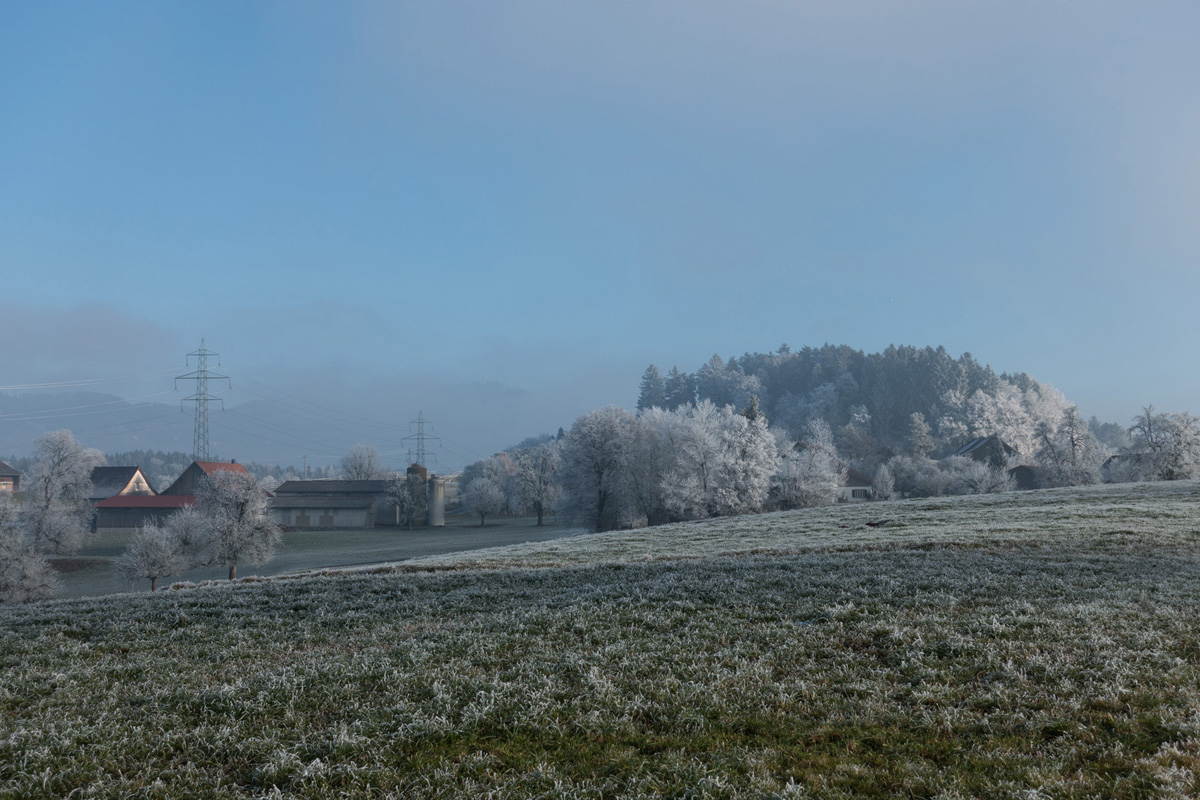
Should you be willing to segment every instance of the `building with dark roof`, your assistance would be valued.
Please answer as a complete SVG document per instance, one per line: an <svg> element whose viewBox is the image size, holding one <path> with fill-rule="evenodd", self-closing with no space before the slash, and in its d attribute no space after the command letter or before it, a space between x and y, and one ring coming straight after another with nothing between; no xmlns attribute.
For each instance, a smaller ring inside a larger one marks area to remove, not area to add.
<svg viewBox="0 0 1200 800"><path fill-rule="evenodd" d="M108 498L120 495L153 495L157 494L139 467L133 466L103 466L93 468L91 475L92 489L88 499L93 505Z"/></svg>
<svg viewBox="0 0 1200 800"><path fill-rule="evenodd" d="M285 526L300 529L361 529L400 524L396 504L386 496L389 480L291 480L277 487L270 502L270 510L276 521Z"/></svg>
<svg viewBox="0 0 1200 800"><path fill-rule="evenodd" d="M0 491L7 492L16 492L20 491L20 481L22 474L17 470L4 462L0 461Z"/></svg>
<svg viewBox="0 0 1200 800"><path fill-rule="evenodd" d="M955 456L964 456L990 465L997 468L1005 466L1009 458L1020 456L1017 450L1006 443L995 434L985 437L978 437L973 439L953 454Z"/></svg>
<svg viewBox="0 0 1200 800"><path fill-rule="evenodd" d="M245 467L235 461L224 462L202 461L194 461L170 486L161 493L165 495L195 495L199 489L201 476L210 476L220 471L228 471L249 474Z"/></svg>

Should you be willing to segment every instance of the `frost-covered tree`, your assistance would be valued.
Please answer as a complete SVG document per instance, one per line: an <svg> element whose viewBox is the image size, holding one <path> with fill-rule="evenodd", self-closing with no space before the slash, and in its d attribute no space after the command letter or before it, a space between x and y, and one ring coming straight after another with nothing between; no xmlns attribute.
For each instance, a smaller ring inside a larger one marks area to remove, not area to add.
<svg viewBox="0 0 1200 800"><path fill-rule="evenodd" d="M836 502L838 490L845 479L847 471L846 465L837 452L829 426L824 420L818 419L810 422L805 429L805 437L785 463L783 473L778 477L781 503L784 507L800 508L827 505Z"/></svg>
<svg viewBox="0 0 1200 800"><path fill-rule="evenodd" d="M609 406L579 417L562 441L562 480L564 495L561 507L565 516L598 531L615 529L632 524L635 507L631 483L630 465L637 428L637 418L625 409Z"/></svg>
<svg viewBox="0 0 1200 800"><path fill-rule="evenodd" d="M411 531L418 522L424 518L428 510L428 489L426 481L422 478L420 472L415 471L394 475L389 480L386 496L395 504L400 520Z"/></svg>
<svg viewBox="0 0 1200 800"><path fill-rule="evenodd" d="M506 507L515 508L519 505L515 478L517 471L517 466L512 456L506 452L499 452L485 459L472 463L463 469L459 478L459 485L464 488L478 478L485 477L492 481L502 492Z"/></svg>
<svg viewBox="0 0 1200 800"><path fill-rule="evenodd" d="M505 509L506 499L503 490L490 477L477 477L464 487L461 497L462 505L472 512L480 515L480 527L484 526L486 516L493 513L497 513Z"/></svg>
<svg viewBox="0 0 1200 800"><path fill-rule="evenodd" d="M879 500L887 500L891 499L895 490L895 483L890 469L887 464L880 464L874 475L872 486L874 497Z"/></svg>
<svg viewBox="0 0 1200 800"><path fill-rule="evenodd" d="M77 443L70 431L60 430L45 434L36 441L34 469L26 487L27 506L26 511L27 523L35 547L41 551L59 554L70 553L78 549L89 529L92 510L88 498L92 488L91 475L93 468L105 464L104 455L97 450L84 447Z"/></svg>
<svg viewBox="0 0 1200 800"><path fill-rule="evenodd" d="M1097 484L1100 480L1104 453L1099 443L1075 407L1070 407L1064 413L1056 429L1044 422L1039 424L1036 435L1038 471L1039 482L1044 486L1053 487Z"/></svg>
<svg viewBox="0 0 1200 800"><path fill-rule="evenodd" d="M375 447L364 444L358 444L353 446L341 460L340 464L343 480L383 480L388 476L388 471Z"/></svg>
<svg viewBox="0 0 1200 800"><path fill-rule="evenodd" d="M558 478L561 467L561 460L556 443L547 442L531 449L519 451L515 460L516 470L514 477L517 502L520 508L533 510L537 516L537 526L543 526L544 513L558 503L562 496L562 488Z"/></svg>
<svg viewBox="0 0 1200 800"><path fill-rule="evenodd" d="M930 432L930 428L925 419L924 415L919 412L914 412L909 416L908 429L906 440L906 450L909 455L919 459L926 458L935 445Z"/></svg>
<svg viewBox="0 0 1200 800"><path fill-rule="evenodd" d="M637 410L641 412L656 407L665 407L666 401L666 383L655 365L651 364L647 368L642 377L637 405Z"/></svg>
<svg viewBox="0 0 1200 800"><path fill-rule="evenodd" d="M17 507L8 493L0 493L0 602L26 602L55 596L59 588L59 579L45 556L34 548L23 531Z"/></svg>
<svg viewBox="0 0 1200 800"><path fill-rule="evenodd" d="M181 569L185 571L192 568L211 564L211 531L208 523L195 506L186 506L166 517L160 526L173 543L174 548L182 563Z"/></svg>
<svg viewBox="0 0 1200 800"><path fill-rule="evenodd" d="M249 474L222 469L200 481L196 507L208 530L207 542L209 562L229 566L229 580L236 580L238 563L262 564L271 558L281 537L279 526L267 512L267 495Z"/></svg>
<svg viewBox="0 0 1200 800"><path fill-rule="evenodd" d="M136 533L115 565L117 572L128 579L148 579L150 583L150 591L156 591L158 578L179 574L187 568L186 560L179 551L179 542L172 535L170 530L151 522L146 524Z"/></svg>
<svg viewBox="0 0 1200 800"><path fill-rule="evenodd" d="M1200 474L1200 420L1187 413L1157 413L1151 405L1144 408L1130 429L1132 443L1122 457L1123 466L1118 474L1121 480L1175 480L1190 479Z"/></svg>

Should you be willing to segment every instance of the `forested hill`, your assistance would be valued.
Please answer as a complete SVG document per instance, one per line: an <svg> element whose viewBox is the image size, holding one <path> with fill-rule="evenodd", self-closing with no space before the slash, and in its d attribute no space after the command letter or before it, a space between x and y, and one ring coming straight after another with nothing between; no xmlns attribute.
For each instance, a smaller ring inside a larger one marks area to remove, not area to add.
<svg viewBox="0 0 1200 800"><path fill-rule="evenodd" d="M913 414L921 414L939 450L950 451L972 436L997 433L1027 455L1032 452L1036 425L1043 420L1056 426L1069 403L1060 391L1023 373L999 375L967 353L955 358L942 347L889 346L884 352L868 354L840 344L792 350L783 344L777 352L748 354L723 360L718 354L691 374L673 368L664 375L652 364L643 375L638 409L656 406L672 408L702 399L743 409L756 395L771 424L801 438L808 423L823 418L836 434L840 451L853 458L858 452L881 446L901 450L910 432Z"/></svg>

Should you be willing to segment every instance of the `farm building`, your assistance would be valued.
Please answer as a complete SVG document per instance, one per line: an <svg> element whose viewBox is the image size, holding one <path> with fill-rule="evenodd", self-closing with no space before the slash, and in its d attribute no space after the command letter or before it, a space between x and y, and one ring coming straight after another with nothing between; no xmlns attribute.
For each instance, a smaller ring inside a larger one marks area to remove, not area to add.
<svg viewBox="0 0 1200 800"><path fill-rule="evenodd" d="M91 475L92 489L88 500L93 504L117 495L156 495L157 493L139 467L133 466L105 466L93 468Z"/></svg>
<svg viewBox="0 0 1200 800"><path fill-rule="evenodd" d="M0 460L0 492L16 492L20 491L20 485L21 473L6 463Z"/></svg>
<svg viewBox="0 0 1200 800"><path fill-rule="evenodd" d="M160 494L167 495L195 495L199 487L199 482L202 476L210 476L219 471L230 471L248 474L246 468L232 459L230 462L195 461L165 490Z"/></svg>
<svg viewBox="0 0 1200 800"><path fill-rule="evenodd" d="M220 471L230 471L248 474L243 466L235 462L193 462L162 494L120 494L101 500L95 504L96 513L93 527L99 532L132 531L148 523L160 524L170 515L183 508L195 504L195 496L201 477L208 476Z"/></svg>
<svg viewBox="0 0 1200 800"><path fill-rule="evenodd" d="M94 528L98 532L132 532L148 523L161 524L172 514L181 509L195 504L195 497L191 495L137 495L127 494L110 497L95 504Z"/></svg>
<svg viewBox="0 0 1200 800"><path fill-rule="evenodd" d="M996 435L974 438L952 455L956 456L964 456L997 467L1003 467L1009 458L1017 457L1019 453L1016 449L1006 443Z"/></svg>
<svg viewBox="0 0 1200 800"><path fill-rule="evenodd" d="M284 482L276 490L270 504L271 513L279 524L295 528L339 528L358 529L400 524L395 504L386 497L389 480L293 480Z"/></svg>

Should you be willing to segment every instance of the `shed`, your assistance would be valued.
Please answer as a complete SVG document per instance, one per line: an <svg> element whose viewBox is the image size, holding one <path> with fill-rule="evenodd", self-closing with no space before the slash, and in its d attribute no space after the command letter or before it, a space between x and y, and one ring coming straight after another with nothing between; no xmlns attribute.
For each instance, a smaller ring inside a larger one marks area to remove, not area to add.
<svg viewBox="0 0 1200 800"><path fill-rule="evenodd" d="M390 480L292 480L278 486L270 503L271 514L280 524L295 528L334 528L357 529L397 524L395 505L386 495Z"/></svg>

